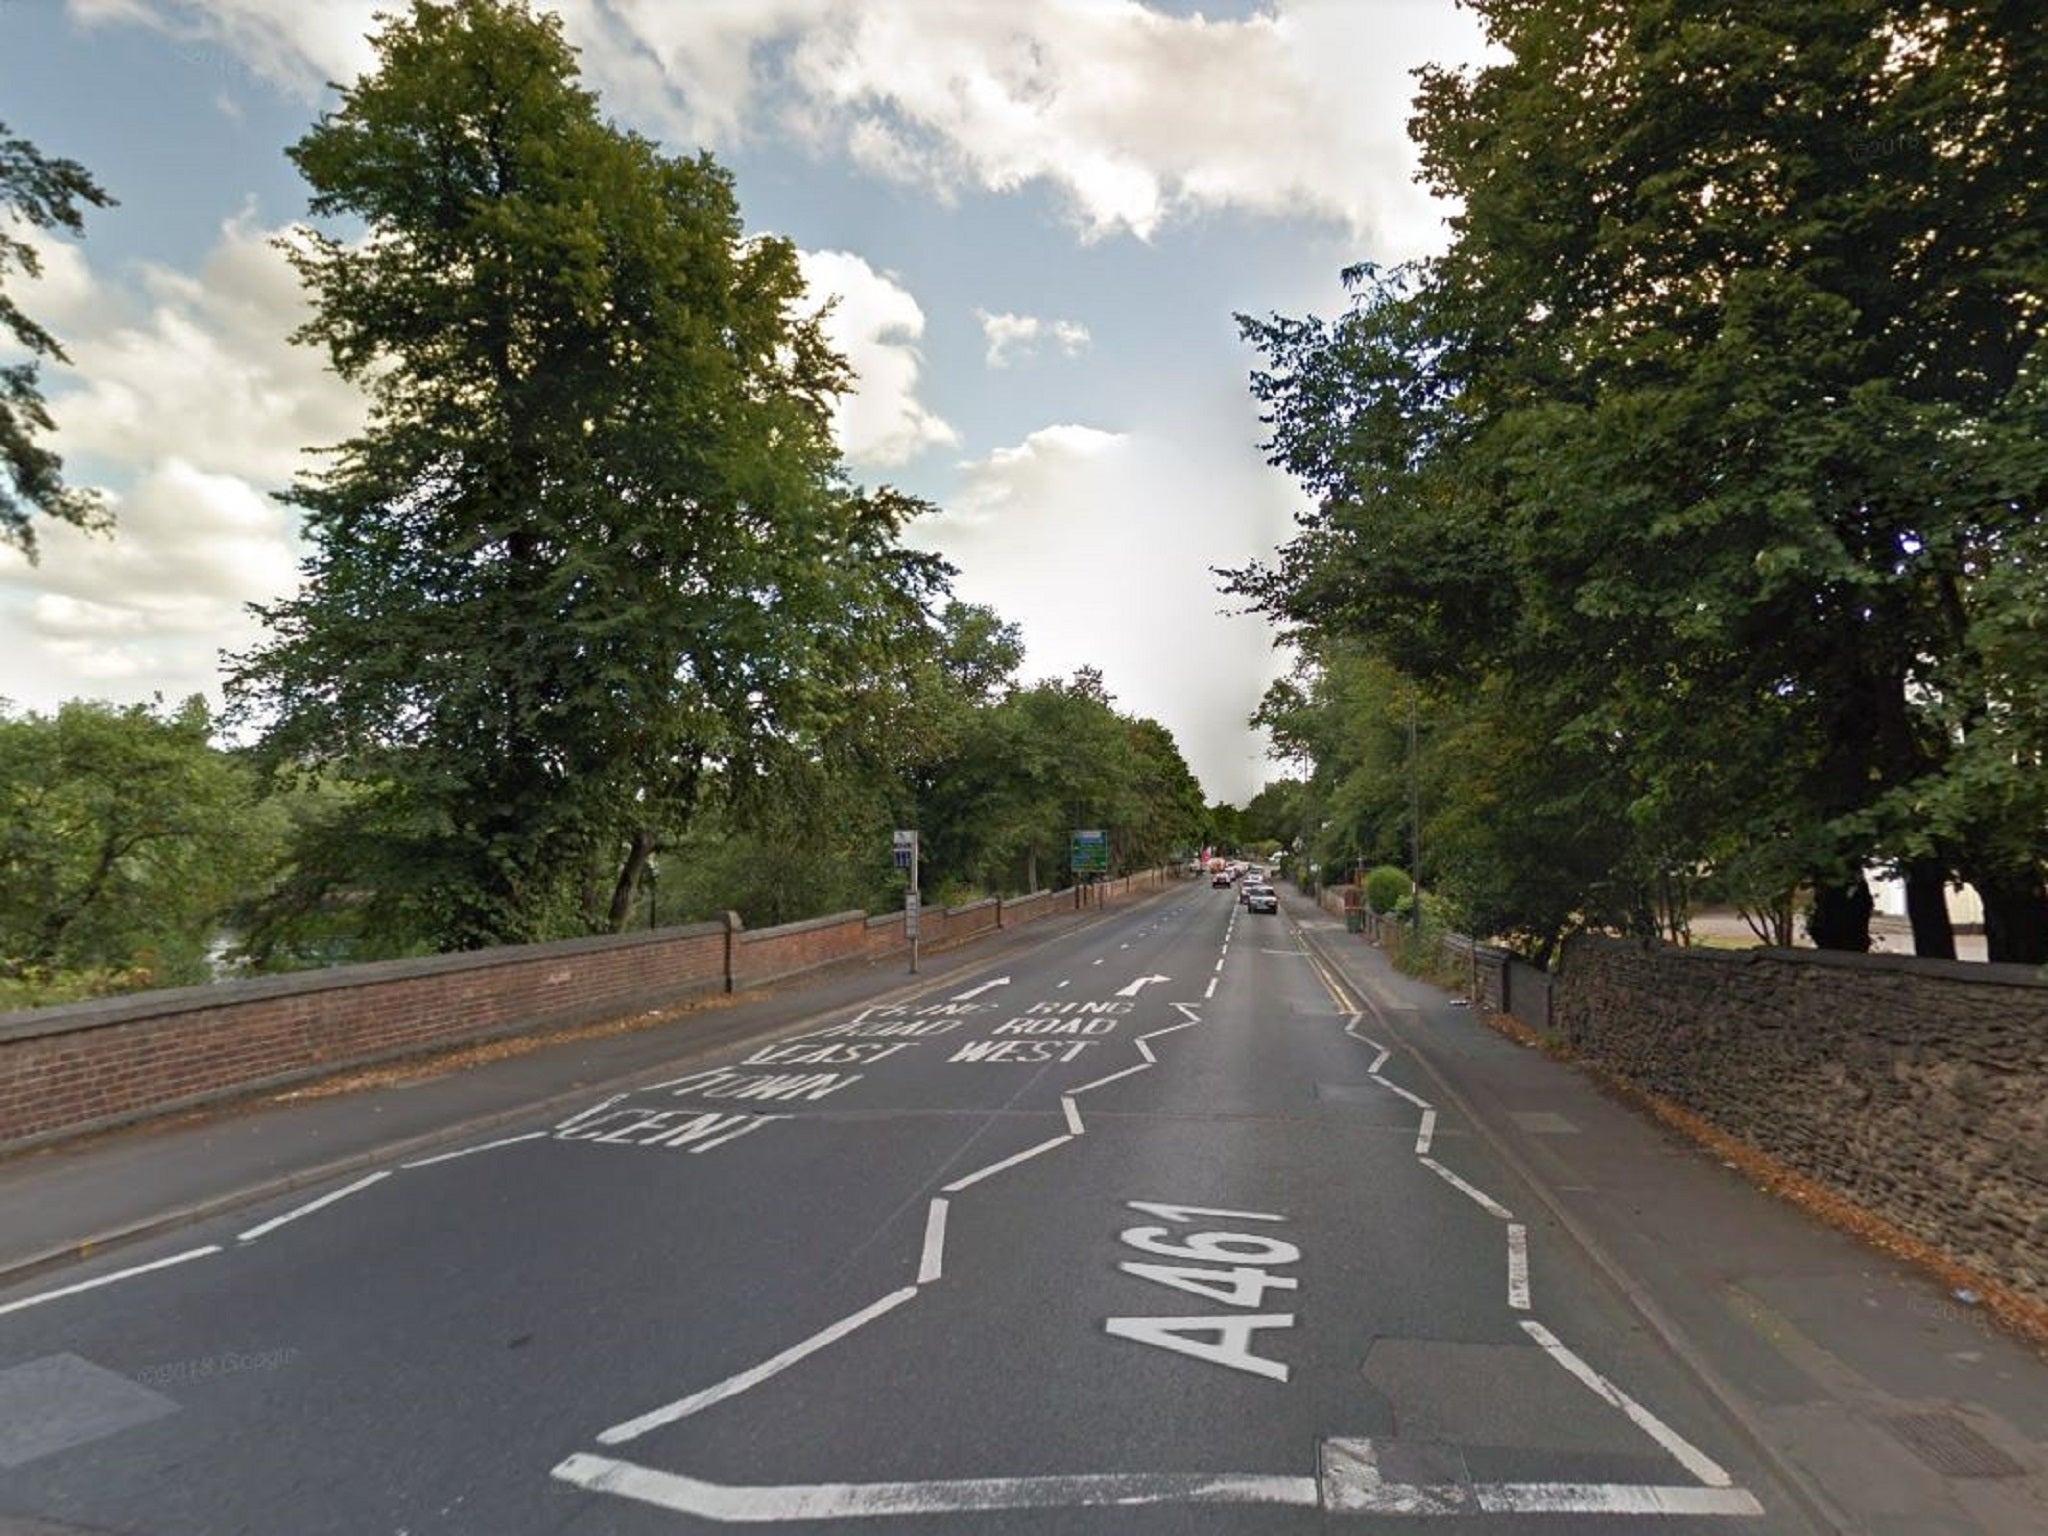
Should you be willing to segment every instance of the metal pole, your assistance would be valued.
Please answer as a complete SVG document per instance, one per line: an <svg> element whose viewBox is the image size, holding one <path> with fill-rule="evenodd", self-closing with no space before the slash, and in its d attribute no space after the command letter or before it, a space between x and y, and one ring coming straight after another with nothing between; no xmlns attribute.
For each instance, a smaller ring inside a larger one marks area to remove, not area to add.
<svg viewBox="0 0 2048 1536"><path fill-rule="evenodd" d="M912 837L909 888L908 895L918 908L911 920L909 973L917 975L919 968L921 913L920 868L921 830L913 830Z"/></svg>
<svg viewBox="0 0 2048 1536"><path fill-rule="evenodd" d="M1415 938L1419 942L1423 931L1420 873L1419 777L1417 751L1417 710L1415 694L1411 689L1408 730L1411 830L1411 851L1412 915Z"/></svg>

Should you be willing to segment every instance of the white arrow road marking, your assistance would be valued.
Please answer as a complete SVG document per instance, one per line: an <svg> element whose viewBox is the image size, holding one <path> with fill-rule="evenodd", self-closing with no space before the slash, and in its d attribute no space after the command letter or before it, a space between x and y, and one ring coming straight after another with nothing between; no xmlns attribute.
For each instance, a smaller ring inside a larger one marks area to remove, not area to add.
<svg viewBox="0 0 2048 1536"><path fill-rule="evenodd" d="M1163 975L1152 975L1136 979L1115 993L1119 997L1136 997L1146 985L1171 981L1170 977Z"/></svg>
<svg viewBox="0 0 2048 1536"><path fill-rule="evenodd" d="M1011 977L1003 976L986 982L954 996L951 1000L957 1002L970 1000L994 988L1011 984Z"/></svg>

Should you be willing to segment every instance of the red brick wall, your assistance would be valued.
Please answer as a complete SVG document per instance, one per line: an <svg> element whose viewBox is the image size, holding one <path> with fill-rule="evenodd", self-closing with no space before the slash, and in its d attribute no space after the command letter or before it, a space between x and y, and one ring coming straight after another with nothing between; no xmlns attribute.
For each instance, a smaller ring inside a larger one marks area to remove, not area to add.
<svg viewBox="0 0 2048 1536"><path fill-rule="evenodd" d="M907 948L901 913L872 918L853 912L754 932L722 923L394 962L156 992L0 1016L0 1149L15 1149L404 1055L492 1037L620 1017L701 995L789 979L822 966L882 958ZM921 913L921 944L930 949L1075 908L1072 893L1044 894ZM1117 901L1165 883L1154 873L1110 883L1104 894Z"/></svg>

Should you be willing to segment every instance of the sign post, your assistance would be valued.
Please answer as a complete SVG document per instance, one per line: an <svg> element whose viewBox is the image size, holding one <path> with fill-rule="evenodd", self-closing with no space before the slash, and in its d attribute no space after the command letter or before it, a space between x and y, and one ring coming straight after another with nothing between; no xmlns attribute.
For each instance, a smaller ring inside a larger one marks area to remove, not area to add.
<svg viewBox="0 0 2048 1536"><path fill-rule="evenodd" d="M919 833L915 830L897 829L893 835L892 855L895 867L909 872L905 898L905 930L910 946L910 974L917 974L919 970L920 920L919 862L920 846Z"/></svg>

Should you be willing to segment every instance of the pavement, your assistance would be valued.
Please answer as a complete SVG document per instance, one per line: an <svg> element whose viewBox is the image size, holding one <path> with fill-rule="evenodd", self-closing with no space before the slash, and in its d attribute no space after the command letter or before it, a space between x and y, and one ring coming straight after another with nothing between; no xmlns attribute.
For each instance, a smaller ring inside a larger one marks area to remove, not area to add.
<svg viewBox="0 0 2048 1536"><path fill-rule="evenodd" d="M1787 1207L1417 981L1288 889L1275 917L1193 882L1105 913L1051 919L936 962L920 980L871 974L426 1079L124 1135L0 1167L0 1424L0 1536L702 1531L739 1523L819 1531L1119 1532L1437 1532L2024 1533L2048 1531L2048 1367L1930 1286ZM81 1239L127 1231L110 1252Z"/></svg>

